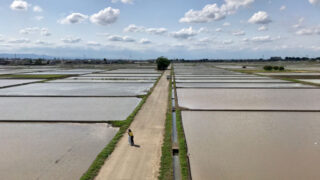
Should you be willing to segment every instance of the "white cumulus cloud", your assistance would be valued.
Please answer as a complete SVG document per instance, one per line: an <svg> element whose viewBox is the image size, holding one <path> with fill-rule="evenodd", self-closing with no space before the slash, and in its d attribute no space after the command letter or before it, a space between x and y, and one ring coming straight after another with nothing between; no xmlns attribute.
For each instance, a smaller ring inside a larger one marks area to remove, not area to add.
<svg viewBox="0 0 320 180"><path fill-rule="evenodd" d="M299 17L298 23L294 25L293 24L293 28L297 28L295 29L300 28L301 28L304 21L304 19L302 16L300 19Z"/></svg>
<svg viewBox="0 0 320 180"><path fill-rule="evenodd" d="M232 35L237 36L244 36L246 33L243 31L237 31L232 33L234 34Z"/></svg>
<svg viewBox="0 0 320 180"><path fill-rule="evenodd" d="M150 44L152 42L149 40L144 38L139 41L141 44Z"/></svg>
<svg viewBox="0 0 320 180"><path fill-rule="evenodd" d="M60 24L76 24L84 22L87 18L88 20L88 16L80 13L71 13L71 14L64 18L59 21Z"/></svg>
<svg viewBox="0 0 320 180"><path fill-rule="evenodd" d="M267 13L268 12L260 11L256 13L248 20L249 23L256 24L268 24L272 22Z"/></svg>
<svg viewBox="0 0 320 180"><path fill-rule="evenodd" d="M113 0L110 2L114 3L121 2L125 4L133 4L133 0Z"/></svg>
<svg viewBox="0 0 320 180"><path fill-rule="evenodd" d="M215 31L217 32L221 32L222 30L222 28L216 28Z"/></svg>
<svg viewBox="0 0 320 180"><path fill-rule="evenodd" d="M127 36L122 36L124 37L117 35L110 35L107 37L109 41L113 41L124 42L135 42L136 40L132 38Z"/></svg>
<svg viewBox="0 0 320 180"><path fill-rule="evenodd" d="M26 27L28 28L21 29L19 32L19 33L24 35L35 34L40 34L42 36L50 36L51 34L47 28L31 27Z"/></svg>
<svg viewBox="0 0 320 180"><path fill-rule="evenodd" d="M314 27L301 29L296 32L297 35L320 35L320 26L318 27Z"/></svg>
<svg viewBox="0 0 320 180"><path fill-rule="evenodd" d="M310 3L313 5L319 5L320 4L320 0L309 0L309 4Z"/></svg>
<svg viewBox="0 0 320 180"><path fill-rule="evenodd" d="M51 34L47 28L43 28L40 30L40 34L43 36L51 36Z"/></svg>
<svg viewBox="0 0 320 180"><path fill-rule="evenodd" d="M263 25L259 27L258 30L259 31L267 31L268 29L268 27L264 25Z"/></svg>
<svg viewBox="0 0 320 180"><path fill-rule="evenodd" d="M231 26L231 23L227 22L223 23L223 26L228 27L226 26Z"/></svg>
<svg viewBox="0 0 320 180"><path fill-rule="evenodd" d="M72 44L79 43L82 39L78 37L67 37L60 40L65 43Z"/></svg>
<svg viewBox="0 0 320 180"><path fill-rule="evenodd" d="M0 34L0 42L3 42L4 40L4 36Z"/></svg>
<svg viewBox="0 0 320 180"><path fill-rule="evenodd" d="M34 6L33 9L34 12L42 12L44 10L39 6Z"/></svg>
<svg viewBox="0 0 320 180"><path fill-rule="evenodd" d="M44 19L44 17L42 16L35 16L34 18L38 21L40 21Z"/></svg>
<svg viewBox="0 0 320 180"><path fill-rule="evenodd" d="M234 41L232 40L226 40L222 42L225 46L226 45L233 44Z"/></svg>
<svg viewBox="0 0 320 180"><path fill-rule="evenodd" d="M37 40L35 43L35 44L40 45L46 46L54 44L52 43L40 40Z"/></svg>
<svg viewBox="0 0 320 180"><path fill-rule="evenodd" d="M280 8L280 11L282 11L286 10L286 6L284 5L283 4Z"/></svg>
<svg viewBox="0 0 320 180"><path fill-rule="evenodd" d="M190 27L188 28L184 28L176 32L171 33L171 34L174 38L181 39L187 39L189 38L197 35L197 32L192 29L194 28Z"/></svg>
<svg viewBox="0 0 320 180"><path fill-rule="evenodd" d="M37 27L29 27L27 28L22 29L18 32L21 34L27 35L30 34L37 33L40 29Z"/></svg>
<svg viewBox="0 0 320 180"><path fill-rule="evenodd" d="M22 0L15 0L11 3L10 7L12 10L21 11L27 11L29 6L30 6L26 1Z"/></svg>
<svg viewBox="0 0 320 180"><path fill-rule="evenodd" d="M164 34L168 31L167 30L166 28L149 28L145 30L147 31L146 32L151 34L160 35Z"/></svg>
<svg viewBox="0 0 320 180"><path fill-rule="evenodd" d="M108 7L91 16L90 19L91 22L100 25L108 25L113 23L116 22L117 19L120 14L120 10L118 9L114 9L110 7Z"/></svg>
<svg viewBox="0 0 320 180"><path fill-rule="evenodd" d="M281 38L280 36L276 37L272 37L268 35L264 36L256 36L250 39L252 42L263 43L270 42L281 39Z"/></svg>
<svg viewBox="0 0 320 180"><path fill-rule="evenodd" d="M251 41L256 42L268 42L272 41L272 38L268 35L266 36L257 36L252 38Z"/></svg>
<svg viewBox="0 0 320 180"><path fill-rule="evenodd" d="M134 24L130 24L128 27L124 28L124 32L144 32L145 30L146 29L142 26L138 26Z"/></svg>
<svg viewBox="0 0 320 180"><path fill-rule="evenodd" d="M235 13L240 7L244 7L249 5L253 3L255 1L253 0L225 0L225 3L223 4L219 7L216 3L212 4L208 4L201 10L194 10L192 9L185 13L184 17L179 20L179 22L184 23L204 23L212 21L215 21L223 19L228 15Z"/></svg>
<svg viewBox="0 0 320 180"><path fill-rule="evenodd" d="M30 40L25 38L20 38L22 39L11 39L8 41L9 43L18 44L30 43L31 41Z"/></svg>
<svg viewBox="0 0 320 180"><path fill-rule="evenodd" d="M163 34L167 33L167 29L165 28L146 28L142 26L138 26L134 24L130 24L128 27L124 28L124 32L143 32L151 34L159 35L163 35Z"/></svg>
<svg viewBox="0 0 320 180"><path fill-rule="evenodd" d="M101 46L101 44L95 41L88 41L87 44L89 46L93 46L98 47L96 46Z"/></svg>

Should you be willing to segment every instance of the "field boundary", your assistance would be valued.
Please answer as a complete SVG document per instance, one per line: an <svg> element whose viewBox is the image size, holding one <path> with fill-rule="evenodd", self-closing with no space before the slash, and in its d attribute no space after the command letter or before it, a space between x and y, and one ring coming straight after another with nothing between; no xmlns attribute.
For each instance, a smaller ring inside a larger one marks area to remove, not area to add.
<svg viewBox="0 0 320 180"><path fill-rule="evenodd" d="M20 84L16 84L7 86L0 87L0 89L15 87L20 86L26 85L39 83L43 83L54 80L64 79L70 77L74 77L70 75L55 75L49 76L39 75L35 75L31 77L23 75L15 76L14 74L11 74L7 75L0 75L0 80L26 80L33 79L38 81L25 83ZM34 77L36 78L33 78Z"/></svg>
<svg viewBox="0 0 320 180"><path fill-rule="evenodd" d="M172 82L170 79L168 90L169 88L168 103L167 113L166 115L165 130L164 139L162 147L162 153L161 157L160 170L158 178L160 180L173 180L173 166L172 157L173 159L172 152L172 105L171 101L172 93ZM172 75L172 69L170 74Z"/></svg>
<svg viewBox="0 0 320 180"><path fill-rule="evenodd" d="M113 127L117 127L120 129L117 133L107 145L98 155L89 168L83 175L80 179L81 180L93 180L98 174L101 168L104 164L105 160L109 157L116 147L117 144L125 133L133 121L135 117L142 107L158 83L160 79L164 74L164 71L154 84L152 88L150 90L147 95L144 96L139 104L135 109L127 118L125 121L108 121Z"/></svg>
<svg viewBox="0 0 320 180"><path fill-rule="evenodd" d="M181 176L182 180L190 180L192 179L190 165L188 154L188 149L184 131L183 124L181 116L181 110L178 103L177 89L176 87L175 74L173 74L174 88L175 98L176 96L175 100L176 108L175 106L176 112L177 131L178 135L179 153L180 164L181 170ZM174 67L172 66L173 71L174 71Z"/></svg>

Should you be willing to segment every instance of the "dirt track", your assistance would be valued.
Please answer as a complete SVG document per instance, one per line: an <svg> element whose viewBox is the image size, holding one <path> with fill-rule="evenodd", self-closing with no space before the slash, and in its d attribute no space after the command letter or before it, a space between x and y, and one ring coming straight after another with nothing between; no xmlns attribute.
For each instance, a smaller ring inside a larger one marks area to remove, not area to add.
<svg viewBox="0 0 320 180"><path fill-rule="evenodd" d="M122 137L115 150L105 162L104 166L101 169L96 179L99 180L130 180L134 179L139 180L148 180L157 179L159 172L161 153L161 148L163 140L165 124L166 113L168 102L168 88L169 82L166 78L166 75L170 73L167 71L162 77L152 93L135 118L130 127L134 133L135 143L141 147L133 147L128 144L128 138L126 134Z"/></svg>

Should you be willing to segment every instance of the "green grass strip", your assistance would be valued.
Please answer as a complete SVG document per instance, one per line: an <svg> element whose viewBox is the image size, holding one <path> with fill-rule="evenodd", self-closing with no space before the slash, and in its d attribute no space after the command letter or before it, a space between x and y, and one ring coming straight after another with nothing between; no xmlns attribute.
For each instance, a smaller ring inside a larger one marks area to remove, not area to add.
<svg viewBox="0 0 320 180"><path fill-rule="evenodd" d="M171 101L172 93L172 82L170 79L169 88L168 103L168 107L166 116L165 129L164 141L162 147L162 153L160 167L160 172L158 178L160 180L173 180L173 166L172 147L172 105Z"/></svg>
<svg viewBox="0 0 320 180"><path fill-rule="evenodd" d="M127 118L125 121L118 122L116 121L110 121L111 124L116 127L119 127L119 131L117 133L105 148L98 155L87 171L86 171L80 179L81 180L93 180L98 174L105 161L111 154L114 150L117 144L120 140L123 135L124 135L137 114L150 95L162 76L160 76L157 80L153 87L151 89L146 96L144 96L139 104L135 109Z"/></svg>
<svg viewBox="0 0 320 180"><path fill-rule="evenodd" d="M184 132L181 114L181 110L179 106L178 105L177 93L176 88L176 83L174 78L174 85L176 101L176 120L178 137L179 149L179 155L181 170L181 176L182 180L187 180L191 179L190 174L190 169L188 157L187 152L187 145Z"/></svg>
<svg viewBox="0 0 320 180"><path fill-rule="evenodd" d="M181 110L178 108L176 108L176 115L177 127L179 146L179 155L181 170L182 180L187 180L191 178L189 175L189 173L190 175L189 170L190 172L188 159L187 152L187 146L184 132L181 115Z"/></svg>

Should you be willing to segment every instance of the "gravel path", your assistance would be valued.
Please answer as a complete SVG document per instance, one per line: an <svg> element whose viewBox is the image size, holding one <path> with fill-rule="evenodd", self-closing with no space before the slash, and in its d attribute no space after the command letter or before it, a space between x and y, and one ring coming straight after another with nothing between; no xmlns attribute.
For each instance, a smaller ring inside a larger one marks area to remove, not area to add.
<svg viewBox="0 0 320 180"><path fill-rule="evenodd" d="M168 88L169 82L166 78L166 75L169 74L168 70L162 77L152 93L135 118L130 128L134 132L135 143L141 147L133 147L128 144L128 138L126 134L122 137L115 150L105 162L104 166L101 169L96 179L101 180L111 179L114 180L144 180L144 179L148 180L157 179L159 173L161 153L165 126L166 113L168 104Z"/></svg>

